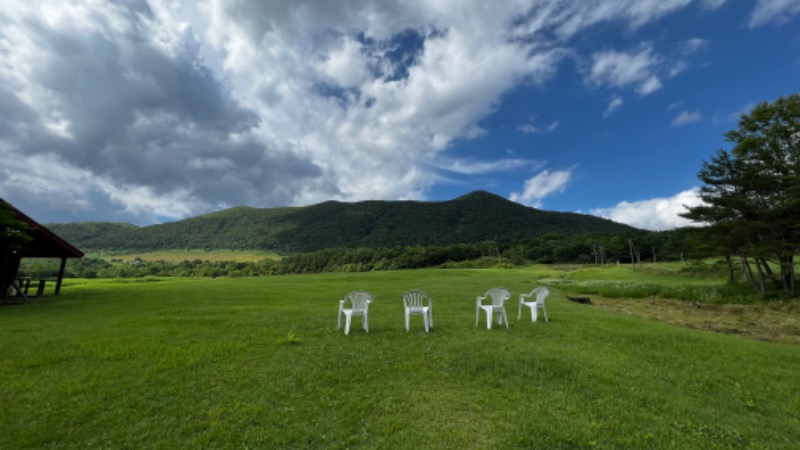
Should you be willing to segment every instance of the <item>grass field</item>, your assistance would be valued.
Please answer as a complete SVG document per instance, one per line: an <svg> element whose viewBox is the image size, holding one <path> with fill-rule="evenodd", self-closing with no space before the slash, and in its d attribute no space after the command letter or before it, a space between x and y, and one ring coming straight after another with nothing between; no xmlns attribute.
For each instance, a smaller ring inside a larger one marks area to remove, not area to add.
<svg viewBox="0 0 800 450"><path fill-rule="evenodd" d="M134 252L118 254L104 253L93 253L86 256L101 258L107 260L111 260L132 261L138 259L145 261L163 261L175 263L186 261L200 260L216 262L221 261L250 262L257 262L265 258L280 258L276 254L268 252L240 251L233 250L164 250L166 251L143 252Z"/></svg>
<svg viewBox="0 0 800 450"><path fill-rule="evenodd" d="M0 307L0 448L547 448L795 448L800 440L800 345L762 340L689 328L617 312L612 303L637 301L594 298L595 306L565 301L565 295L592 275L549 269L429 270L224 279L69 280L60 297L41 298L27 304ZM511 328L475 327L475 296L496 285L512 289ZM337 302L348 290L369 289L376 297L370 313L370 333L364 333L357 318L349 337L336 330ZM434 298L435 329L425 335L420 317L414 317L410 334L404 328L400 293L409 288L426 289ZM516 298L542 281L551 279L554 290L547 303L550 322L516 321Z"/></svg>

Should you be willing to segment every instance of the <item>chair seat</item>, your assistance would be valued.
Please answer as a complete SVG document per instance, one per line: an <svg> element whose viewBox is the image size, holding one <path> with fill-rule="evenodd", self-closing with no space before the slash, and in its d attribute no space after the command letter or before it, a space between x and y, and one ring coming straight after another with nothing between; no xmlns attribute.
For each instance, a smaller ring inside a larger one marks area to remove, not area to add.
<svg viewBox="0 0 800 450"><path fill-rule="evenodd" d="M367 333L369 331L368 316L369 304L374 300L371 293L364 291L354 291L347 294L344 299L339 301L338 325L336 329L340 329L342 325L341 320L344 315L345 321L345 334L349 335L352 317L362 317L362 326ZM345 307L349 302L350 308Z"/></svg>
<svg viewBox="0 0 800 450"><path fill-rule="evenodd" d="M545 299L549 294L549 290L544 287L538 287L529 293L520 295L519 309L518 316L518 320L520 319L523 306L530 308L532 321L535 322L538 320L538 310L541 309L544 313L545 321L549 321L547 316L547 312L545 306ZM534 298L534 301L526 301L525 298Z"/></svg>
<svg viewBox="0 0 800 450"><path fill-rule="evenodd" d="M415 289L405 292L402 296L404 305L405 319L405 324L407 332L410 330L410 315L419 315L423 316L423 323L426 334L433 325L432 306L432 300L428 294L419 290Z"/></svg>
<svg viewBox="0 0 800 450"><path fill-rule="evenodd" d="M481 309L485 312L487 319L487 329L491 329L492 321L492 315L496 313L498 324L505 324L508 329L508 320L504 305L505 301L510 297L510 292L504 288L492 288L483 296L477 297L476 304L476 327L479 322L479 316ZM491 304L484 305L481 302L486 299L491 299Z"/></svg>

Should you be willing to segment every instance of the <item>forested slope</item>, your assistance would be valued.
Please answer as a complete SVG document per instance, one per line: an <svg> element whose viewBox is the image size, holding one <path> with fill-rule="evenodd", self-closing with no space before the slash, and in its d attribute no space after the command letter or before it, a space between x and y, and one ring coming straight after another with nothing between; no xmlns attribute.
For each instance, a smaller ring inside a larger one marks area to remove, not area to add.
<svg viewBox="0 0 800 450"><path fill-rule="evenodd" d="M143 227L128 224L91 222L48 225L52 231L83 250L236 249L251 250L271 250L285 253L306 252L329 248L385 247L411 245L448 245L486 241L511 242L549 234L617 233L635 231L632 227L589 215L547 211L526 207L482 190L449 201L439 202L398 201L371 201L348 203L331 201L305 207L285 208L265 208L239 207L174 222Z"/></svg>

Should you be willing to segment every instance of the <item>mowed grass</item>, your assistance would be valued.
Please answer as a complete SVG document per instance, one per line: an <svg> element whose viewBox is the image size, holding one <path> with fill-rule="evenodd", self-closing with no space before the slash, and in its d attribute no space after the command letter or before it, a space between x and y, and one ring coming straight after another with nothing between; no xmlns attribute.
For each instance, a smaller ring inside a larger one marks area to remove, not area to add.
<svg viewBox="0 0 800 450"><path fill-rule="evenodd" d="M484 270L429 270L230 279L71 280L60 295L0 309L0 448L743 448L795 448L800 439L800 345L766 342L637 318L603 308L566 301L565 292L555 288L547 303L550 322L517 321L517 297L553 273L528 269ZM475 297L495 285L512 289L511 328L475 326ZM350 337L335 329L338 299L355 288L373 291L369 334L355 318ZM420 316L413 317L411 333L405 332L400 294L411 287L426 290L434 297L434 330L425 335Z"/></svg>

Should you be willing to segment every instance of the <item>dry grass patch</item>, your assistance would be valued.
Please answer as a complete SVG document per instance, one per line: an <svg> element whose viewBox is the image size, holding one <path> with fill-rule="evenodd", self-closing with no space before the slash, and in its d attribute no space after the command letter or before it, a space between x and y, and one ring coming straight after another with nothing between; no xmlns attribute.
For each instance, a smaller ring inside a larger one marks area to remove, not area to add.
<svg viewBox="0 0 800 450"><path fill-rule="evenodd" d="M800 303L793 301L770 301L749 305L738 305L732 304L722 305L701 303L667 299L609 299L592 296L592 302L602 308L621 312L628 315L722 333L745 335L760 340L790 343L800 343Z"/></svg>

